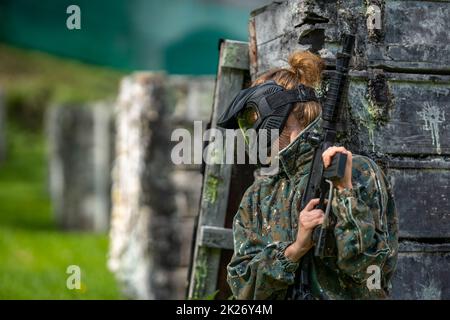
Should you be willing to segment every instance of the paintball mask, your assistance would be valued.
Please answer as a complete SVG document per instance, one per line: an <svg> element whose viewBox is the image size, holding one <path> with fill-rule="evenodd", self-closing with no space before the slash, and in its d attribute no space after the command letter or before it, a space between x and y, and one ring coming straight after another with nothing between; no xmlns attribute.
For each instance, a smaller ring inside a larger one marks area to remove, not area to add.
<svg viewBox="0 0 450 320"><path fill-rule="evenodd" d="M231 129L236 129L240 128L243 132L245 138L245 132L251 128L258 131L262 129L266 129L265 134L267 134L267 147L269 150L275 138L271 133L272 129L278 130L278 133L282 131L285 125L287 119L296 102L318 101L313 88L302 85L290 90L286 90L281 86L277 85L274 81L269 81L257 86L242 90L234 99L228 109L222 114L218 120L218 125L224 128Z"/></svg>

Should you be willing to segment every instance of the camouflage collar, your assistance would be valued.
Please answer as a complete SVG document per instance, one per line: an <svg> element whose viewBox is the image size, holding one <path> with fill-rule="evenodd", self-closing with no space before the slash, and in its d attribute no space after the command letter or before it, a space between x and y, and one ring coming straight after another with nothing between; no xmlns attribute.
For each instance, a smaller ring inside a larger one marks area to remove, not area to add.
<svg viewBox="0 0 450 320"><path fill-rule="evenodd" d="M285 173L290 179L294 179L299 174L306 174L310 168L309 164L313 156L313 148L307 140L308 132L319 132L321 129L322 120L320 114L317 118L302 131L300 133L295 140L286 147L280 151L278 155L280 163L280 171Z"/></svg>

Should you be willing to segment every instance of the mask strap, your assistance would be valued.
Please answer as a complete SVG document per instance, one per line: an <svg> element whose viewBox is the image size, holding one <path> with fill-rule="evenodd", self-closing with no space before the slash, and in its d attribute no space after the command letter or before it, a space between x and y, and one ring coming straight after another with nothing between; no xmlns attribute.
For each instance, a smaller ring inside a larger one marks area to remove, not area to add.
<svg viewBox="0 0 450 320"><path fill-rule="evenodd" d="M289 104L297 102L301 102L314 101L318 102L314 89L300 85L297 88L289 90L277 92L267 97L266 99L269 105L273 110L287 104Z"/></svg>

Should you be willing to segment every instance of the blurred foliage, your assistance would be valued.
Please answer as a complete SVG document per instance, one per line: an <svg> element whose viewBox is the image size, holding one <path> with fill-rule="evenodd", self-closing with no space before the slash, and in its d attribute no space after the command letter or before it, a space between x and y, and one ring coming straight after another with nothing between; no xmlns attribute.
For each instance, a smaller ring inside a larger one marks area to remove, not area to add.
<svg viewBox="0 0 450 320"><path fill-rule="evenodd" d="M217 295L219 292L219 290L217 290L205 296L201 297L193 297L188 300L215 300Z"/></svg>
<svg viewBox="0 0 450 320"><path fill-rule="evenodd" d="M101 0L42 0L38 1L22 0L0 0L0 41L30 48L34 48L61 56L70 57L91 63L114 67L124 70L164 70L176 74L215 74L217 66L218 42L221 38L247 41L248 22L250 11L266 4L271 0L172 0L168 1L150 0L111 0L106 2ZM70 30L66 27L67 7L73 4L79 5L81 12L81 30Z"/></svg>
<svg viewBox="0 0 450 320"><path fill-rule="evenodd" d="M43 120L46 108L52 104L79 103L116 96L118 84L122 74L107 69L89 66L78 62L56 58L49 55L0 45L0 87L4 88L7 110L7 159L0 164L0 299L121 299L114 277L106 268L108 240L107 235L61 232L57 228L52 215L47 183L47 172L46 145L43 129ZM66 286L67 277L66 270L69 265L78 265L81 269L81 278L82 286L80 290L69 290Z"/></svg>
<svg viewBox="0 0 450 320"><path fill-rule="evenodd" d="M112 274L106 269L106 258L108 242L107 236L84 233L70 233L58 231L53 220L45 181L47 176L45 153L46 148L43 135L33 133L14 123L8 123L8 161L0 165L0 299L117 299L121 297ZM81 269L81 279L82 285L80 290L67 290L66 285L66 270L69 265L78 265Z"/></svg>
<svg viewBox="0 0 450 320"><path fill-rule="evenodd" d="M38 130L42 127L45 108L49 106L67 103L80 103L97 100L115 98L117 92L120 79L124 74L111 69L89 65L73 60L58 58L42 52L29 51L0 44L0 87L4 87L8 117L21 122L28 128Z"/></svg>

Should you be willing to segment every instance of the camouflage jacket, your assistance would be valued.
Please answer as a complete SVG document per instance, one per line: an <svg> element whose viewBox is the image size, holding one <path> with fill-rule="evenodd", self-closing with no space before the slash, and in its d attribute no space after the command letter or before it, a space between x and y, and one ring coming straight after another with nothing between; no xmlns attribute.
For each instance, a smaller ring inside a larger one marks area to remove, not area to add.
<svg viewBox="0 0 450 320"><path fill-rule="evenodd" d="M280 169L276 175L260 177L246 190L233 223L234 245L234 254L227 268L227 280L236 299L288 299L288 288L301 280L296 280L295 274L306 255L298 262L291 261L284 254L285 249L296 239L298 224L299 206L306 184L313 153L313 149L306 140L306 131L320 131L320 118L312 123L287 147L279 153ZM334 236L336 244L334 256L321 259L313 256L310 250L307 254L309 258L308 278L313 297L317 299L376 299L388 297L391 277L396 266L398 246L398 228L395 205L388 183L383 173L373 161L363 156L353 155L352 181L353 189L340 191L335 189L332 204L332 211L335 217ZM367 286L374 273L372 265L378 266L379 286Z"/></svg>

